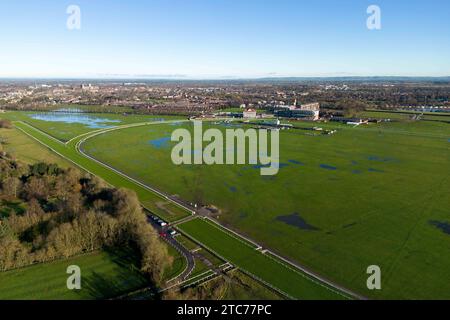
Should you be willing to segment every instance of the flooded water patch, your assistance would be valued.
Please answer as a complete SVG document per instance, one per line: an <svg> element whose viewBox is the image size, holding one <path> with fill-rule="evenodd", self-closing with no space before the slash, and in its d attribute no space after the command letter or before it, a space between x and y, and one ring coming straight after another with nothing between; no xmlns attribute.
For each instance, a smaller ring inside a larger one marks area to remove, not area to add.
<svg viewBox="0 0 450 320"><path fill-rule="evenodd" d="M369 172L378 173L384 173L384 171L379 169L371 168L368 169Z"/></svg>
<svg viewBox="0 0 450 320"><path fill-rule="evenodd" d="M268 168L270 167L270 165L266 165L256 164L258 165L253 165L252 168L255 169ZM280 169L284 168L289 166L289 164L285 163L280 163L278 164ZM272 164L272 166L276 165L274 164L276 163Z"/></svg>
<svg viewBox="0 0 450 320"><path fill-rule="evenodd" d="M300 161L294 160L288 160L289 163L297 165L306 165Z"/></svg>
<svg viewBox="0 0 450 320"><path fill-rule="evenodd" d="M150 144L154 147L158 149L160 149L168 146L171 139L170 137L165 137L161 138L149 141Z"/></svg>
<svg viewBox="0 0 450 320"><path fill-rule="evenodd" d="M373 156L374 155L368 157L369 162L370 161L385 162L391 162L395 161L395 159L390 157L385 157Z"/></svg>
<svg viewBox="0 0 450 320"><path fill-rule="evenodd" d="M59 122L69 124L80 124L84 125L89 128L96 129L101 129L113 127L112 123L113 124L118 124L122 122L119 120L114 120L105 118L101 118L81 113L73 113L55 112L50 113L42 113L30 115L31 118L37 120L49 122Z"/></svg>
<svg viewBox="0 0 450 320"><path fill-rule="evenodd" d="M238 191L237 187L227 184L229 183L224 183L224 184L228 189L230 192L235 193Z"/></svg>
<svg viewBox="0 0 450 320"><path fill-rule="evenodd" d="M429 224L437 228L443 232L449 235L450 235L450 223L448 222L444 222L433 220L428 222L431 223Z"/></svg>
<svg viewBox="0 0 450 320"><path fill-rule="evenodd" d="M294 213L290 215L280 216L279 215L276 219L277 221L282 222L290 226L292 226L302 230L311 231L316 231L320 230L320 229L306 222L306 220L301 217L298 213Z"/></svg>
<svg viewBox="0 0 450 320"><path fill-rule="evenodd" d="M322 169L331 170L337 170L337 167L332 166L330 165L324 164L320 164L320 166Z"/></svg>

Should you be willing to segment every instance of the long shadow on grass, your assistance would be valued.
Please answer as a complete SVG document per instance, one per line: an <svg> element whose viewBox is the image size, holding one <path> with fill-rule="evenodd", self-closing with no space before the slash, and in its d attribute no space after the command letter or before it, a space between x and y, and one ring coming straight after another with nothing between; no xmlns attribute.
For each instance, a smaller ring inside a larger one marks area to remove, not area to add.
<svg viewBox="0 0 450 320"><path fill-rule="evenodd" d="M95 299L106 299L113 298L147 287L154 287L156 286L139 271L135 264L136 260L134 258L127 255L112 255L112 259L116 266L115 268L106 273L94 271L82 277L82 288L83 296L88 296Z"/></svg>

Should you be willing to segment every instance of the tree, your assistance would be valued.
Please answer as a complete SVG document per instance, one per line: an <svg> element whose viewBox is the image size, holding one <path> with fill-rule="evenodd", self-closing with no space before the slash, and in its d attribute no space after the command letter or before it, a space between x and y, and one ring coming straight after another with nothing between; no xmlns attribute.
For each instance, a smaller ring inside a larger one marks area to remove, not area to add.
<svg viewBox="0 0 450 320"><path fill-rule="evenodd" d="M9 236L5 236L7 237L0 238L0 270L3 271L14 268L20 267L28 264L28 253L29 253L25 246L20 243L20 241L15 238Z"/></svg>
<svg viewBox="0 0 450 320"><path fill-rule="evenodd" d="M98 213L98 232L99 236L104 244L104 245L109 246L113 246L118 240L118 231L119 229L117 220L106 214L102 213Z"/></svg>
<svg viewBox="0 0 450 320"><path fill-rule="evenodd" d="M0 128L9 129L13 128L12 127L12 125L11 121L10 121L6 119L0 119Z"/></svg>
<svg viewBox="0 0 450 320"><path fill-rule="evenodd" d="M26 199L30 200L34 198L34 199L43 200L47 200L47 199L49 195L49 187L46 183L46 181L42 178L41 178L33 176L29 178L29 180L25 183L24 187L24 191L26 196Z"/></svg>
<svg viewBox="0 0 450 320"><path fill-rule="evenodd" d="M17 198L19 190L21 183L19 179L14 177L7 177L2 183L2 193L7 196Z"/></svg>
<svg viewBox="0 0 450 320"><path fill-rule="evenodd" d="M33 198L28 203L28 205L26 211L26 215L29 216L43 217L45 214L44 210L42 208L37 200Z"/></svg>
<svg viewBox="0 0 450 320"><path fill-rule="evenodd" d="M81 247L79 241L77 241L77 235L71 223L64 223L58 227L53 230L49 235L47 240L48 244L48 247L53 247L55 250L57 256L62 256L67 258L81 252Z"/></svg>
<svg viewBox="0 0 450 320"><path fill-rule="evenodd" d="M125 189L107 189L101 180L87 176L82 176L80 172L72 169L65 171L53 165L42 163L31 166L24 166L14 160L1 158L0 163L0 173L2 193L20 200L27 205L24 213L14 213L0 221L0 270L5 270L35 262L43 262L58 258L66 258L84 252L109 247L131 246L138 249L140 254L142 271L146 273L155 281L161 281L164 269L171 263L166 246L160 241L156 230L151 227L135 193Z"/></svg>
<svg viewBox="0 0 450 320"><path fill-rule="evenodd" d="M134 235L134 240L138 246L141 254L141 270L149 275L154 282L159 283L162 279L164 270L174 262L168 254L167 248L159 239L154 229L147 223L143 224L137 224L131 227L134 229L130 232Z"/></svg>
<svg viewBox="0 0 450 320"><path fill-rule="evenodd" d="M99 221L95 212L91 211L83 215L78 219L79 231L82 236L83 248L87 250L92 251L99 248L104 244L101 240L98 230L99 232Z"/></svg>

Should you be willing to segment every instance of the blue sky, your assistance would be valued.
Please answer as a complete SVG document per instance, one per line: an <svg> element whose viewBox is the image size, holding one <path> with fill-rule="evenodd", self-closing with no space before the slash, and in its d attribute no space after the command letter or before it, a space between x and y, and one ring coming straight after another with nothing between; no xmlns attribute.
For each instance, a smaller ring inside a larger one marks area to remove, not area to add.
<svg viewBox="0 0 450 320"><path fill-rule="evenodd" d="M228 77L385 75L410 76L450 76L450 1L446 0L257 0L72 0L1 0L0 5L0 77L142 77L146 76L167 77L212 78ZM375 31L366 29L367 7L376 3L381 9L382 29ZM71 31L66 28L67 7L74 4L81 8L81 30Z"/></svg>

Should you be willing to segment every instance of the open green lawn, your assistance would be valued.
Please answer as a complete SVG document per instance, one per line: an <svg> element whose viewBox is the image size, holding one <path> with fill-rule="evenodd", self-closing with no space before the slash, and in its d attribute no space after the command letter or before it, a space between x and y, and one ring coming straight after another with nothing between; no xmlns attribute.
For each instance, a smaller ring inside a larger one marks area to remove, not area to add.
<svg viewBox="0 0 450 320"><path fill-rule="evenodd" d="M120 175L89 159L77 153L74 147L77 141L76 140L67 145L64 144L25 123L20 122L16 122L15 126L20 129L61 155L66 157L86 170L92 172L117 186L126 187L134 190L137 192L141 199L147 199L153 203L156 200L150 198L155 196L144 188L128 180ZM305 298L312 298L323 288L319 285L316 285L309 281L308 284L312 289L309 293L309 288L301 288L303 294ZM218 236L223 236L225 240L228 236L221 229L215 228L216 232L218 232ZM326 295L323 295L324 298L331 298ZM334 293L331 297L335 298ZM151 126L146 126L144 127L148 128ZM227 260L230 257L226 257Z"/></svg>
<svg viewBox="0 0 450 320"><path fill-rule="evenodd" d="M45 161L49 163L54 163L64 168L71 166L70 163L52 152L19 130L14 128L12 129L0 129L0 138L6 139L7 143L3 148L14 157L27 164L33 164Z"/></svg>
<svg viewBox="0 0 450 320"><path fill-rule="evenodd" d="M411 119L415 116L420 115L422 120L428 120L439 121L450 122L450 113L428 112L422 113L422 112L394 111L376 111L365 111L360 113L359 116L365 118L383 119L400 120L407 120Z"/></svg>
<svg viewBox="0 0 450 320"><path fill-rule="evenodd" d="M199 248L200 248L200 246L192 241L188 238L185 236L181 234L179 234L176 238L177 241L181 244L187 249L190 250L195 250Z"/></svg>
<svg viewBox="0 0 450 320"><path fill-rule="evenodd" d="M223 257L226 257L230 262L243 270L252 274L267 283L270 283L290 296L297 299L340 299L344 297L336 293L325 286L320 285L316 282L302 273L296 272L279 261L269 257L258 251L253 246L241 241L230 235L225 233L210 222L200 219L195 219L178 226L182 231L188 234L196 240L204 244L211 250Z"/></svg>
<svg viewBox="0 0 450 320"><path fill-rule="evenodd" d="M167 269L164 274L163 278L167 281L171 280L176 277L180 275L186 268L187 266L187 262L186 258L173 247L170 245L168 245L168 249L169 255L173 256L173 262L171 268Z"/></svg>
<svg viewBox="0 0 450 320"><path fill-rule="evenodd" d="M215 267L219 267L225 263L226 262L210 252L202 248L198 253L199 254L211 262Z"/></svg>
<svg viewBox="0 0 450 320"><path fill-rule="evenodd" d="M163 119L169 120L180 119L180 117L168 116L132 115L96 113L79 113L43 112L15 112L11 111L1 115L3 118L15 121L24 121L60 140L65 142L75 137L83 134L101 129L122 125L145 122L159 121Z"/></svg>
<svg viewBox="0 0 450 320"><path fill-rule="evenodd" d="M25 268L0 273L0 300L50 300L103 299L112 298L133 290L139 289L148 285L148 281L137 269L134 257L127 252L116 254L104 252L96 252L64 260L35 265ZM69 276L66 272L67 266L76 265L81 268L81 283L82 289L72 291L67 289L66 282Z"/></svg>
<svg viewBox="0 0 450 320"><path fill-rule="evenodd" d="M191 274L189 278L197 280L202 278L201 274L202 275L203 275L209 270L210 270L208 266L202 261L196 258L195 261L195 267Z"/></svg>
<svg viewBox="0 0 450 320"><path fill-rule="evenodd" d="M295 122L298 127L321 126L325 128L337 128L338 132L331 136L312 136L307 130L290 130L281 132L281 171L275 177L262 177L259 170L251 166L174 166L170 158L172 144L169 140L172 130L182 127L191 129L190 124L134 128L117 131L88 140L84 145L86 152L148 184L189 201L216 205L222 210L221 221L245 233L265 245L340 284L372 298L450 298L450 284L441 280L450 278L450 237L448 233L450 193L450 124L438 122L419 121L415 122L398 122L356 127L332 123L322 124ZM366 289L367 267L374 264L379 265L383 272L383 290L375 292ZM223 130L228 127L218 126Z"/></svg>
<svg viewBox="0 0 450 320"><path fill-rule="evenodd" d="M375 298L449 298L450 284L441 280L450 278L450 239L448 228L450 221L448 214L450 199L450 129L447 123L421 121L386 123L355 128L337 124L318 124L326 128L337 127L338 133L331 136L310 136L306 130L289 130L281 133L281 171L276 177L261 177L258 169L251 166L173 166L170 158L171 144L168 140L173 129L184 127L190 128L188 124L168 124L126 129L95 137L84 144L84 149L97 158L146 183L187 200L216 205L223 211L220 220L248 234L253 238L336 282L367 296ZM136 190L143 202L170 215L156 198L150 197L148 191L74 152L71 146L65 146L22 124L17 124L56 150L116 185ZM380 265L383 273L383 290L376 292L366 290L366 268L374 264ZM300 128L318 125L310 123L296 123Z"/></svg>

